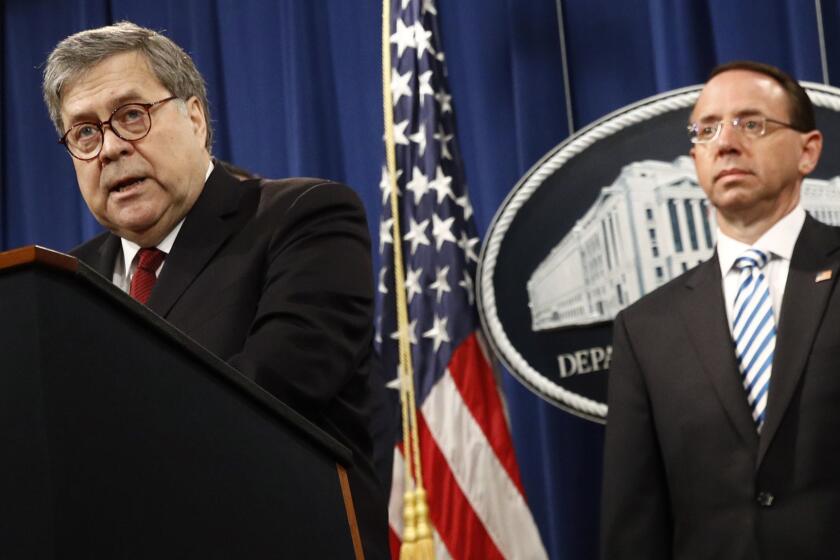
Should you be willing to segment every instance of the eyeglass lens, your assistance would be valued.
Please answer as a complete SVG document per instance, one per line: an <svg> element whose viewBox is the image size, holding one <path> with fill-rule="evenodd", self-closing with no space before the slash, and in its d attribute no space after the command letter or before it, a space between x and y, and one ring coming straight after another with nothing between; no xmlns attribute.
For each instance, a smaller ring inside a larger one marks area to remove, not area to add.
<svg viewBox="0 0 840 560"><path fill-rule="evenodd" d="M693 143L703 143L712 141L719 135L722 129L726 124L730 124L746 136L752 138L757 138L764 134L766 123L766 118L761 116L752 116L748 117L741 117L730 120L723 120L712 123L696 123L691 126L689 134Z"/></svg>
<svg viewBox="0 0 840 560"><path fill-rule="evenodd" d="M74 155L81 157L89 157L98 153L103 141L103 128L105 124L109 125L116 135L125 140L136 140L142 138L150 129L150 119L148 110L144 106L137 104L130 104L117 109L108 121L102 125L91 123L81 123L71 128L66 138L67 145Z"/></svg>

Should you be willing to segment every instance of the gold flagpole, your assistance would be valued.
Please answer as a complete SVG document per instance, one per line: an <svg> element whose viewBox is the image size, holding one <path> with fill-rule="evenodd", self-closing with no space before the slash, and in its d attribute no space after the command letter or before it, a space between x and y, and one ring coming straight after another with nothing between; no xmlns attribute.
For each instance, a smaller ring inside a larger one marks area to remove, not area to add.
<svg viewBox="0 0 840 560"><path fill-rule="evenodd" d="M403 513L404 523L400 560L434 560L434 548L423 481L418 432L416 406L405 283L396 174L396 160L393 130L394 119L391 91L390 20L390 0L383 0L382 19L382 62L383 108L387 170L390 187L390 200L393 222L393 242L395 289L398 333L400 393L402 410L403 445L405 458L405 474L406 490L404 494Z"/></svg>

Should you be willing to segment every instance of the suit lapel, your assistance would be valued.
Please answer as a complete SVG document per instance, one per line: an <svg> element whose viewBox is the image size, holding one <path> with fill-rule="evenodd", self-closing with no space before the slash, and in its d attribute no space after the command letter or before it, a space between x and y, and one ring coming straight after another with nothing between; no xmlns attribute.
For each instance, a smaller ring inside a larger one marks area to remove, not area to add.
<svg viewBox="0 0 840 560"><path fill-rule="evenodd" d="M157 284L148 302L148 306L159 315L165 317L184 292L231 235L240 228L243 221L247 217L238 206L246 187L230 176L217 164L207 181L201 194L187 216L170 253L167 258Z"/></svg>
<svg viewBox="0 0 840 560"><path fill-rule="evenodd" d="M680 302L680 311L685 322L691 343L706 374L710 379L720 402L727 414L734 428L741 437L745 444L755 449L758 443L758 438L736 364L733 343L727 321L719 262L716 253L713 258L699 266L687 279L685 284L687 295Z"/></svg>
<svg viewBox="0 0 840 560"><path fill-rule="evenodd" d="M110 281L113 279L115 264L118 254L122 255L122 250L121 241L119 237L113 234L107 234L103 242L98 248L96 252L96 257L93 261L88 263L91 266L101 275Z"/></svg>
<svg viewBox="0 0 840 560"><path fill-rule="evenodd" d="M777 343L774 355L765 423L762 429L757 464L761 462L780 424L801 377L829 297L837 278L839 265L836 255L832 256L838 248L838 239L830 231L808 216L794 249L785 288L778 327ZM817 282L817 275L828 276L827 271L831 271L828 279Z"/></svg>

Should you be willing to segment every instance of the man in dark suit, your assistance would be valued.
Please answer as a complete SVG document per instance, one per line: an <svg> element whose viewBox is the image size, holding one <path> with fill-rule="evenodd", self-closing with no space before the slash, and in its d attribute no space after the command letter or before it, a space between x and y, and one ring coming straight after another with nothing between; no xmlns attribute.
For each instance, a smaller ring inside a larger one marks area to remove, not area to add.
<svg viewBox="0 0 840 560"><path fill-rule="evenodd" d="M822 148L822 136L816 129L812 104L797 82L775 68L751 62L735 62L714 69L693 110L689 132L699 182L716 211L718 242L714 257L623 310L616 320L609 390L602 511L602 556L606 559L817 559L840 557L840 296L835 288L840 262L840 229L824 225L807 216L799 202L802 179L815 168Z"/></svg>
<svg viewBox="0 0 840 560"><path fill-rule="evenodd" d="M62 41L49 57L44 76L44 97L55 125L73 161L82 196L96 219L109 230L74 250L74 254L252 380L293 407L350 448L355 461L349 477L366 558L387 558L387 521L384 496L371 464L372 444L369 428L371 405L370 382L373 292L368 232L363 207L348 187L318 179L236 180L210 157L211 130L204 82L189 56L170 40L150 30L126 22L79 33Z"/></svg>

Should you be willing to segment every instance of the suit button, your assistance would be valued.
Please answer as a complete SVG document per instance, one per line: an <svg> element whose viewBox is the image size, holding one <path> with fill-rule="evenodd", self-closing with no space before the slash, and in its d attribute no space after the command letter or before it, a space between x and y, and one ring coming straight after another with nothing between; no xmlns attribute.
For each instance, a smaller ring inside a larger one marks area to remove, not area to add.
<svg viewBox="0 0 840 560"><path fill-rule="evenodd" d="M762 491L757 494L756 500L758 504L762 507L771 507L775 499L773 494L766 491Z"/></svg>

